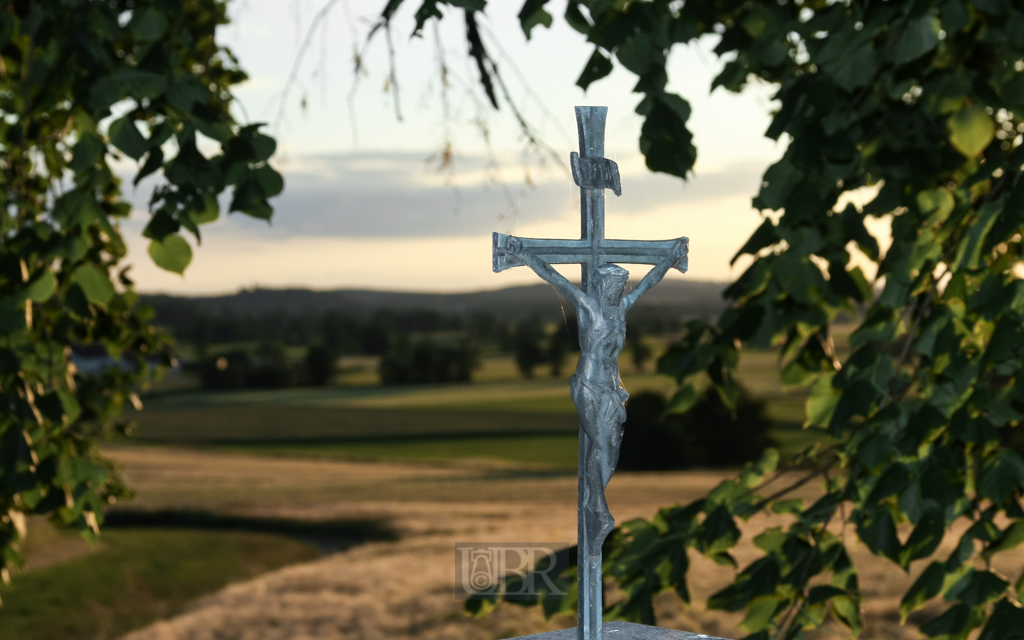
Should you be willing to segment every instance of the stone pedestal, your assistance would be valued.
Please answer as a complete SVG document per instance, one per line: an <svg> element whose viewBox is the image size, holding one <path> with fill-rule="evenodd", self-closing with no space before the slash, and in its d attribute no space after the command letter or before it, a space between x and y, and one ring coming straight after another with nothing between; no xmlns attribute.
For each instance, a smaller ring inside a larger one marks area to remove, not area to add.
<svg viewBox="0 0 1024 640"><path fill-rule="evenodd" d="M620 621L615 621L602 624L603 640L724 640L720 638L700 634ZM508 640L577 640L577 628L570 628L555 631L518 637Z"/></svg>

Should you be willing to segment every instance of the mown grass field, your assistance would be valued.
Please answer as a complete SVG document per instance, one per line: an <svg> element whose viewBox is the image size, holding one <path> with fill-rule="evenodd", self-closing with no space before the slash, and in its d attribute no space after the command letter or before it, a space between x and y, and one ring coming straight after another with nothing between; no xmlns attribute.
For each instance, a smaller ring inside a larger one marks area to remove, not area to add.
<svg viewBox="0 0 1024 640"><path fill-rule="evenodd" d="M576 363L570 360L557 378L543 367L532 380L520 377L510 357L485 358L472 383L399 387L385 387L375 384L375 359L363 357L343 359L339 387L205 393L197 391L162 394L147 398L145 410L138 415L137 443L214 447L259 454L359 460L436 460L456 458L494 459L567 468L576 466L577 428L575 409L568 392L568 378ZM821 439L821 433L802 430L804 393L783 390L779 384L775 354L749 351L742 360L738 377L754 396L765 400L767 414L777 424L773 435L784 454L795 453ZM649 390L671 395L676 382L667 376L636 371L625 354L620 362L624 386L633 394Z"/></svg>

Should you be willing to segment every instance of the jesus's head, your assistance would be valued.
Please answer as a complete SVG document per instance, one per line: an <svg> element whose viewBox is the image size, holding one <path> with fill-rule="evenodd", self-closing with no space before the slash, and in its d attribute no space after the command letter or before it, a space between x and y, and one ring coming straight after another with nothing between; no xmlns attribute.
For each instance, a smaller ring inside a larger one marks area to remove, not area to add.
<svg viewBox="0 0 1024 640"><path fill-rule="evenodd" d="M625 269L613 264L604 264L599 266L596 270L598 278L598 294L602 304L610 306L619 306L629 274Z"/></svg>

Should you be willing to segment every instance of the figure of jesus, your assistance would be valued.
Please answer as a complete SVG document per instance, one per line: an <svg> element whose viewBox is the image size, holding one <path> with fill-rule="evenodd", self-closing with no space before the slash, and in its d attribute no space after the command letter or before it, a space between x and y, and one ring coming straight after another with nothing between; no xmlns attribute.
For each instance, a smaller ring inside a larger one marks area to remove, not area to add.
<svg viewBox="0 0 1024 640"><path fill-rule="evenodd" d="M597 473L589 475L585 485L580 517L586 518L586 531L593 533L591 549L599 551L606 537L614 527L614 520L607 506L604 492L618 461L623 423L626 417L625 404L628 395L621 383L617 360L625 341L627 311L643 293L659 282L670 269L676 266L687 251L685 239L677 240L668 255L653 267L650 271L630 293L624 294L629 272L615 264L602 264L595 269L596 281L591 284L592 295L586 294L556 271L545 261L524 248L520 239L509 236L503 252L508 258L523 262L573 302L577 313L581 350L577 368L570 380L571 396L578 410L580 425L586 436L583 459L594 460Z"/></svg>

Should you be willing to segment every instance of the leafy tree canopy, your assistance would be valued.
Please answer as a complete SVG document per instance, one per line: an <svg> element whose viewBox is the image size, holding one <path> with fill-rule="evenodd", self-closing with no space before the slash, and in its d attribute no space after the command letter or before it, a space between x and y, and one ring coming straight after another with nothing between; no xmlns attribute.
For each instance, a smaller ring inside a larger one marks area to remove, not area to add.
<svg viewBox="0 0 1024 640"><path fill-rule="evenodd" d="M945 612L920 628L930 638L965 638L973 631L985 640L1019 637L1024 624L1024 575L1001 575L987 561L1024 541L1024 459L1004 444L1024 412L1024 284L1020 249L1024 226L1024 119L1024 8L1009 0L844 0L709 0L700 2L569 0L564 18L594 50L577 83L585 89L619 65L635 75L642 126L639 145L650 169L686 178L695 161L687 100L667 91L666 62L672 47L712 34L725 67L712 86L738 92L754 78L776 85L779 106L765 135L790 139L783 157L767 169L753 205L764 213L764 222L737 254L754 257L751 267L726 291L732 305L715 323L693 322L684 340L660 360L659 370L680 380L673 410L690 409L703 378L731 405L739 397L734 375L742 346L778 349L785 385L810 388L805 425L839 439L836 445L806 451L801 462L822 479L823 497L810 505L788 494L807 477L764 497L758 488L787 471L771 453L693 504L663 509L653 520L624 523L609 544L604 573L627 595L607 616L652 623L654 594L673 589L688 603L688 549L738 569L734 583L709 599L709 608L747 613L742 625L755 639L796 638L828 621L855 637L861 629L859 576L839 527L849 525L872 552L904 570L927 565L901 601L902 617L941 597ZM484 89L497 107L493 86L500 78L476 32L476 14L486 9L486 0L423 0L416 9L416 32L451 8L461 9ZM762 556L741 568L730 552L741 537L737 523L765 510L791 516L791 524L764 531L753 540ZM840 313L858 319L849 357L839 359L830 327ZM545 0L526 0L519 15L525 34L553 22ZM867 216L891 220L892 246L884 252L864 224ZM936 554L940 541L955 522L967 523L952 553ZM838 206L844 193L866 187L874 197L865 207ZM390 0L380 19L387 23L404 0ZM857 251L873 269L851 265ZM489 608L475 599L474 611Z"/></svg>
<svg viewBox="0 0 1024 640"><path fill-rule="evenodd" d="M232 118L230 87L246 78L230 51L216 43L216 29L227 22L225 0L50 0L10 0L0 14L0 404L0 578L21 561L17 543L25 532L25 514L50 514L61 523L75 526L88 538L98 534L104 504L127 493L112 464L101 457L94 442L97 435L129 429L119 415L124 403L140 404L135 391L169 361L169 337L151 326L152 311L139 305L123 262L127 251L118 224L130 213L116 170L134 167L133 185L151 174L160 177L149 201L149 254L158 266L181 274L192 257L183 230L200 240L200 226L219 217L218 195L232 189L231 210L266 219L272 214L267 199L283 189L282 177L266 164L276 145L256 124L241 126ZM93 345L109 356L111 365L95 375L78 371L72 360L73 349Z"/></svg>

